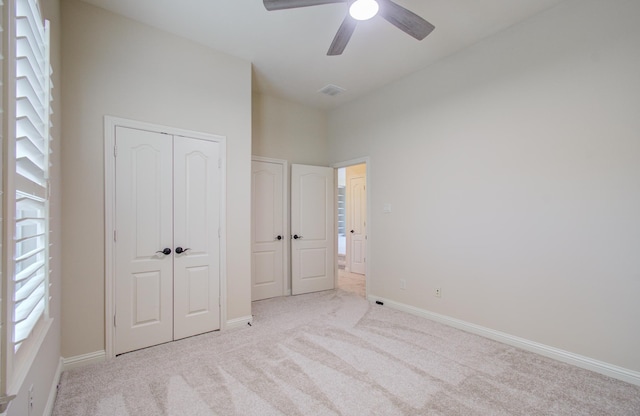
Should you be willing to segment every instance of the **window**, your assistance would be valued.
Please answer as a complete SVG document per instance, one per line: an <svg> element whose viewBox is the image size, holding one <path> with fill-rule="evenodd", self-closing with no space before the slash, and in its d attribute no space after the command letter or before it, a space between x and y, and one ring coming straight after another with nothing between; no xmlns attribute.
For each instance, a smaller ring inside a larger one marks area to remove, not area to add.
<svg viewBox="0 0 640 416"><path fill-rule="evenodd" d="M15 217L13 288L13 340L14 353L18 351L44 317L48 314L49 270L49 213L48 194L50 139L51 66L49 60L49 22L43 22L36 0L16 0L15 47L15 87L16 91L15 128L15 174L13 181L15 192Z"/></svg>
<svg viewBox="0 0 640 416"><path fill-rule="evenodd" d="M3 27L2 38L2 120L0 124L3 142L1 159L2 167L2 216L1 267L3 285L1 314L3 326L0 331L2 358L0 362L0 412L12 398L1 396L7 392L19 390L52 323L48 316L49 290L49 182L51 91L51 69L49 55L49 24L41 18L38 0L0 0Z"/></svg>
<svg viewBox="0 0 640 416"><path fill-rule="evenodd" d="M11 0L4 2L4 38L2 135L4 140L2 160L4 177L2 198L3 210L2 270L6 291L2 293L4 329L2 327L3 349L1 381L2 393L19 389L51 324L48 314L49 290L49 220L48 183L49 175L51 94L48 23L42 20L37 0Z"/></svg>

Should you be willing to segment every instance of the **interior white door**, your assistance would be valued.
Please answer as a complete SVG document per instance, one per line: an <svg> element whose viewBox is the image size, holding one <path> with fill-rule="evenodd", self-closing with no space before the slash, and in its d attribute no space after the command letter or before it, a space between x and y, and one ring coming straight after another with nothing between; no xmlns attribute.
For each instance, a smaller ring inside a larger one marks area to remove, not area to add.
<svg viewBox="0 0 640 416"><path fill-rule="evenodd" d="M358 274L365 274L366 234L366 180L364 176L353 176L347 178L348 184L348 190L347 203L349 227L349 271Z"/></svg>
<svg viewBox="0 0 640 416"><path fill-rule="evenodd" d="M219 198L221 183L219 163L220 154L218 142L174 136L174 143L174 296L174 339L180 339L220 328L219 282L220 278L220 248L219 229L220 207Z"/></svg>
<svg viewBox="0 0 640 416"><path fill-rule="evenodd" d="M173 255L158 252L166 249L168 253L173 253L173 240L172 147L172 136L122 127L116 127L116 144L118 151L116 159L115 197L116 201L115 218L118 233L115 246L115 291L116 303L115 353L117 354L173 340Z"/></svg>
<svg viewBox="0 0 640 416"><path fill-rule="evenodd" d="M115 354L122 353L218 329L220 325L220 197L221 188L220 146L217 142L183 137L117 126L115 142L117 151L115 166L115 309Z"/></svg>
<svg viewBox="0 0 640 416"><path fill-rule="evenodd" d="M325 167L301 165L292 165L291 174L291 211L292 295L334 289L334 255L335 251L334 208L334 174L333 169Z"/></svg>
<svg viewBox="0 0 640 416"><path fill-rule="evenodd" d="M280 296L284 295L284 250L286 245L285 226L283 219L284 209L284 192L283 181L285 172L283 164L260 161L252 161L252 301Z"/></svg>

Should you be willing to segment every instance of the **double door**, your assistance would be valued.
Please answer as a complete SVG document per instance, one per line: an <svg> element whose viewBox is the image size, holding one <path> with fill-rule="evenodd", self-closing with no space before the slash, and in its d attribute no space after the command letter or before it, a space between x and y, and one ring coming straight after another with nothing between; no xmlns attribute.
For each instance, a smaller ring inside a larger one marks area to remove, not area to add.
<svg viewBox="0 0 640 416"><path fill-rule="evenodd" d="M287 209L286 163L262 160L254 160L252 164L252 301L285 295L288 278L288 255L290 247L291 292L293 295L332 289L335 285L334 259L335 245L334 218L334 174L331 168L295 164L291 166L291 181L290 210ZM290 233L286 226L290 219Z"/></svg>
<svg viewBox="0 0 640 416"><path fill-rule="evenodd" d="M122 353L206 332L220 328L220 195L221 189L220 156L220 144L216 142L118 126L116 130L115 229L115 354Z"/></svg>

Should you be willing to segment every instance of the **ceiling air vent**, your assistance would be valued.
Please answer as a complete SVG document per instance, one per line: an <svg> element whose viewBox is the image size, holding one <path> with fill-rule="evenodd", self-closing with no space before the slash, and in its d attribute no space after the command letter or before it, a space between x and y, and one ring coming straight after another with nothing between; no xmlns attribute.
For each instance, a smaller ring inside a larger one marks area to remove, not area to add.
<svg viewBox="0 0 640 416"><path fill-rule="evenodd" d="M317 92L330 96L335 96L345 91L347 91L343 88L332 84L329 84L324 87Z"/></svg>

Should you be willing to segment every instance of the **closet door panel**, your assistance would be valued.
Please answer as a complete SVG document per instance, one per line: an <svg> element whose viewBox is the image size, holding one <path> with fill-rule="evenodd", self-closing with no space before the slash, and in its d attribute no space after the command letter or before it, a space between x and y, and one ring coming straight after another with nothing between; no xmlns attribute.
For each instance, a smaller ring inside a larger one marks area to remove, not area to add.
<svg viewBox="0 0 640 416"><path fill-rule="evenodd" d="M219 164L220 154L219 143L176 136L174 142L174 340L218 329L220 328L220 257L220 244L219 231L221 178Z"/></svg>
<svg viewBox="0 0 640 416"><path fill-rule="evenodd" d="M118 354L170 341L173 337L173 277L172 254L161 253L165 249L172 249L173 220L172 167L172 136L129 128L117 127L116 132L117 155L116 160L116 210L115 218L117 238L115 246L116 340L115 352Z"/></svg>
<svg viewBox="0 0 640 416"><path fill-rule="evenodd" d="M284 214L284 188L283 184L285 172L283 164L253 160L252 165L252 301L260 300L284 295L285 271L284 263L285 259L284 251L287 246L288 237L285 233Z"/></svg>

